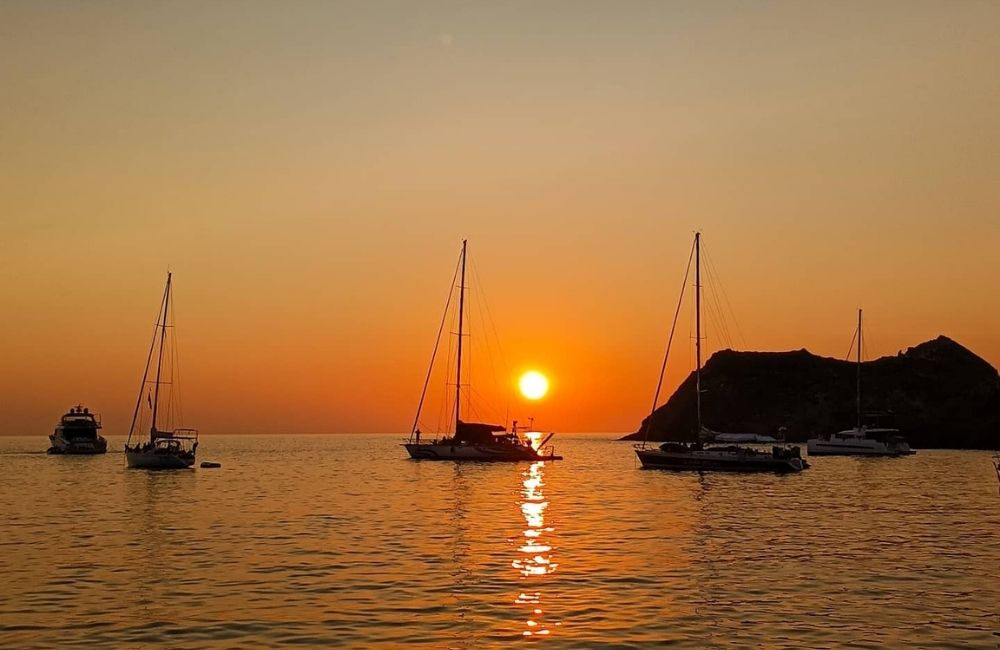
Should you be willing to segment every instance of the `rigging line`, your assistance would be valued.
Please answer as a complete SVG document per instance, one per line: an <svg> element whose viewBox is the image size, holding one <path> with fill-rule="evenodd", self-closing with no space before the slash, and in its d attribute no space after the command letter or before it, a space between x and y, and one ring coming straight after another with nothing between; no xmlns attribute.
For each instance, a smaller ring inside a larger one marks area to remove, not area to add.
<svg viewBox="0 0 1000 650"><path fill-rule="evenodd" d="M715 333L720 342L718 349L725 345L728 338L728 334L722 321L721 317L712 301L710 291L704 291L705 286L703 283L703 315L708 322L708 328L704 327L705 323L703 321L703 340L708 341L707 331L711 331Z"/></svg>
<svg viewBox="0 0 1000 650"><path fill-rule="evenodd" d="M417 428L420 415L432 373L434 363L443 331L454 290L454 284L457 277L459 267L457 262L452 281L449 286L449 290L444 311L437 336L434 344L430 366L427 372L418 405L413 426L411 429L411 439Z"/></svg>
<svg viewBox="0 0 1000 650"><path fill-rule="evenodd" d="M469 385L469 392L472 393L475 400L475 406L480 416L485 415L492 419L499 416L499 412L496 407L492 404L486 395Z"/></svg>
<svg viewBox="0 0 1000 650"><path fill-rule="evenodd" d="M449 380L452 375L452 370L456 361L456 356L454 352L454 340L451 335L447 337L448 345L447 361L443 381L444 389L443 398L440 402L439 415L437 426L438 431L446 431L450 425L443 424L451 411L451 395L448 389L450 385ZM451 329L455 329L457 318L457 305L454 305L451 317Z"/></svg>
<svg viewBox="0 0 1000 650"><path fill-rule="evenodd" d="M168 271L164 306L162 310L162 328L160 334L157 369L156 370L156 382L153 396L150 435L151 442L155 444L155 433L157 433L157 415L159 403L160 382L163 358L163 347L165 342L167 327L168 311L170 302L172 274Z"/></svg>
<svg viewBox="0 0 1000 650"><path fill-rule="evenodd" d="M694 323L695 319L695 306L692 304L687 307L687 313L688 333L686 349L687 349L687 367L689 370L693 370L695 365L694 363L695 335L695 327Z"/></svg>
<svg viewBox="0 0 1000 650"><path fill-rule="evenodd" d="M172 384L170 392L170 411L173 415L175 428L182 427L184 423L181 393L179 366L179 348L175 314L176 304L176 296L170 306L170 321L173 326L171 330L171 342L172 346L171 353L171 378Z"/></svg>
<svg viewBox="0 0 1000 650"><path fill-rule="evenodd" d="M723 305L720 299L719 287L722 285L717 273L710 267L710 298L714 303L719 319L721 323L727 347L730 349L734 348L732 335Z"/></svg>
<svg viewBox="0 0 1000 650"><path fill-rule="evenodd" d="M680 294L670 332L655 392L649 417L647 419L644 432L643 445L648 441L649 430L652 422L652 416L655 411L661 389L669 355L684 296L686 290L695 248L695 244L692 243Z"/></svg>
<svg viewBox="0 0 1000 650"><path fill-rule="evenodd" d="M501 414L496 408L492 406L483 394L478 392L475 396L475 405L481 418L485 419L491 423L497 423L501 418Z"/></svg>
<svg viewBox="0 0 1000 650"><path fill-rule="evenodd" d="M712 257L706 252L706 260L712 284L711 289L712 293L712 297L715 302L720 313L725 326L729 347L733 349L733 337L731 336L728 321L726 321L726 312L720 299L720 294L727 299L725 295L725 289L720 275ZM734 325L737 329L737 334L739 334L738 327L736 320L735 312L730 305L729 310L734 322Z"/></svg>
<svg viewBox="0 0 1000 650"><path fill-rule="evenodd" d="M486 322L484 306L485 300L481 290L474 293L473 304L473 312L472 316L474 319L478 318L478 325L481 325L483 330L486 331ZM491 378L495 384L496 374L496 370L492 355L490 344L489 336L483 336L483 343L491 373ZM476 264L472 262L471 266L473 278L476 282L477 286L481 286L477 270Z"/></svg>
<svg viewBox="0 0 1000 650"><path fill-rule="evenodd" d="M716 272L710 262L710 258L706 255L705 258L708 263L705 268L708 279L707 303L708 313L712 316L712 310L715 310L714 316L718 319L717 328L718 326L720 342L725 344L728 348L732 349L732 339L722 306L719 297L718 287L721 283Z"/></svg>
<svg viewBox="0 0 1000 650"><path fill-rule="evenodd" d="M505 408L509 416L510 405L513 400L514 390L511 381L511 372L499 333L497 326L488 302L485 297L485 291L481 291L486 314L489 320L490 327L487 331L492 333L495 342L505 378L508 380L506 385L505 396L506 401ZM477 266L473 260L473 270L477 284L481 287L484 286L479 276ZM505 427L509 417L505 417Z"/></svg>
<svg viewBox="0 0 1000 650"><path fill-rule="evenodd" d="M471 387L473 374L472 362L474 349L473 342L478 339L473 337L474 324L472 314L474 308L475 292L471 292L471 285L466 282L465 289L467 300L464 335L469 340L464 349L463 361L464 359L465 380L459 379L460 384L467 387L465 394L466 400L466 412L472 417Z"/></svg>
<svg viewBox="0 0 1000 650"><path fill-rule="evenodd" d="M143 394L146 390L146 386L149 368L156 340L158 325L154 325L151 343L144 370L142 383L140 385L140 389L133 415L126 446L130 444L135 428L136 421L139 415ZM160 313L162 312L167 293L167 287L164 292L157 315L157 323L159 323L160 318Z"/></svg>
<svg viewBox="0 0 1000 650"><path fill-rule="evenodd" d="M735 329L744 350L747 346L746 341L739 324L736 312L731 303L724 285L721 281L721 276L718 272L715 266L714 261L708 253L706 256L711 267L716 270L714 272L717 278L717 282L721 291L724 300L733 318ZM703 252L706 250L703 242L702 247Z"/></svg>
<svg viewBox="0 0 1000 650"><path fill-rule="evenodd" d="M161 382L161 374L163 361L164 347L166 340L169 307L171 294L171 285L172 275L168 270L166 288L165 301L162 313L162 326L159 339L158 360L156 370L156 380L153 391L152 411L150 432L151 442L155 442L155 435L158 431L157 426L157 416L159 404L159 397Z"/></svg>
<svg viewBox="0 0 1000 650"><path fill-rule="evenodd" d="M477 328L482 321L480 306L480 301L481 297L478 292L475 292L471 301L469 318L470 328ZM470 375L469 380L468 394L467 406L468 404L470 414L476 412L472 409L482 410L481 402L473 400L475 389L472 384L472 376ZM489 354L488 341L482 342L487 345L486 350L488 364L492 367L492 360ZM469 349L470 351L475 347L470 344Z"/></svg>
<svg viewBox="0 0 1000 650"><path fill-rule="evenodd" d="M708 341L707 332L712 332L720 342L715 348L720 349L725 345L728 338L728 332L725 326L724 320L713 300L712 287L713 289L713 279L706 266L702 284L702 296L703 322L702 333L703 341ZM707 354L708 349L704 350Z"/></svg>
<svg viewBox="0 0 1000 650"><path fill-rule="evenodd" d="M712 286L712 279L707 265L703 265L702 272L702 298L701 302L702 310L702 333L703 341L709 341L708 332L711 332L720 339L720 341L724 340L724 332L722 326L717 320L717 313L713 311L714 305L711 299L710 287Z"/></svg>
<svg viewBox="0 0 1000 650"><path fill-rule="evenodd" d="M501 355L499 340L494 341L490 336L490 328L486 325L490 324L487 319L489 308L485 296L485 292L480 289L476 294L474 316L479 319L477 324L485 333L482 337L484 347L490 371L491 384L494 393L502 392L507 400L505 407L509 408L510 389L508 385L501 389L498 379L497 363L494 357L493 342L497 344L497 355ZM481 397L485 400L490 411L500 412L499 405L495 404L495 399L486 400L485 394L479 393ZM472 266L473 275L478 286L482 287L475 262ZM495 323L491 324L494 332L495 332ZM509 372L505 374L509 377ZM506 416L504 420L506 425Z"/></svg>
<svg viewBox="0 0 1000 650"><path fill-rule="evenodd" d="M847 361L851 360L851 357L855 349L855 344L857 340L858 331L857 326L854 331L854 335L853 335L848 353L845 355L844 359Z"/></svg>
<svg viewBox="0 0 1000 650"><path fill-rule="evenodd" d="M861 361L865 360L864 359L865 340L866 338L863 326L861 319L861 312L859 312L858 340L859 348L861 351Z"/></svg>

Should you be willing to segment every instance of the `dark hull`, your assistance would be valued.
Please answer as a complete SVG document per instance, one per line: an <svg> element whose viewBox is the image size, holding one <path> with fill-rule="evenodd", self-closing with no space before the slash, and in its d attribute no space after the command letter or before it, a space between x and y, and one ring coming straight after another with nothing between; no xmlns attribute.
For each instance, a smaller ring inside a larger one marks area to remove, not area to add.
<svg viewBox="0 0 1000 650"><path fill-rule="evenodd" d="M656 449L637 449L636 453L644 468L650 468L680 471L705 471L790 473L799 472L807 465L798 458L778 458L765 454L758 453L742 454L705 451L675 452L666 452Z"/></svg>
<svg viewBox="0 0 1000 650"><path fill-rule="evenodd" d="M107 440L101 436L97 436L93 438L88 438L66 439L60 436L54 434L49 436L51 446L47 451L48 454L57 455L94 455L107 453Z"/></svg>
<svg viewBox="0 0 1000 650"><path fill-rule="evenodd" d="M489 462L529 462L562 460L562 456L550 455L542 455L526 447L515 447L510 445L460 444L407 443L403 445L407 450L411 458L422 460L466 461Z"/></svg>
<svg viewBox="0 0 1000 650"><path fill-rule="evenodd" d="M177 453L160 450L148 451L126 450L125 454L128 467L139 469L152 469L156 470L167 469L184 469L191 468L195 462L195 454L191 452L183 452Z"/></svg>

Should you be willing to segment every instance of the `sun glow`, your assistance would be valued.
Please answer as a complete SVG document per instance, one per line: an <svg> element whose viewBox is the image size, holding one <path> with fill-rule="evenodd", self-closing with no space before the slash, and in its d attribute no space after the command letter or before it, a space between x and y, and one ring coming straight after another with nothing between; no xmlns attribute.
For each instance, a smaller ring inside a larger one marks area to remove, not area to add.
<svg viewBox="0 0 1000 650"><path fill-rule="evenodd" d="M542 374L536 371L530 371L525 373L520 377L519 386L522 395L528 399L533 400L538 400L545 396L548 391L549 385L548 379Z"/></svg>

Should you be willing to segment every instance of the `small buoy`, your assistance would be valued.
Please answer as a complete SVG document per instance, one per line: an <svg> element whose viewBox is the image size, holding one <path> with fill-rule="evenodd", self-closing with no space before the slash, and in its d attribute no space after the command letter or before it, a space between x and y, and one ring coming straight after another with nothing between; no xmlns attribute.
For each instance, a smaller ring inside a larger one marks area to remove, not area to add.
<svg viewBox="0 0 1000 650"><path fill-rule="evenodd" d="M203 461L200 465L201 468L221 468L221 463L208 461Z"/></svg>

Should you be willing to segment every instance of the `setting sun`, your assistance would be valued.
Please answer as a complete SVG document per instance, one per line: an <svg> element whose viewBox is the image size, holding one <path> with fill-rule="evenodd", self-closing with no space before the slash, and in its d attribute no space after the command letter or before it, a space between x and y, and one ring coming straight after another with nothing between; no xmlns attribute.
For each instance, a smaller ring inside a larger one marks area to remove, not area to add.
<svg viewBox="0 0 1000 650"><path fill-rule="evenodd" d="M536 371L530 371L523 374L519 381L519 387L523 396L531 400L536 400L545 396L549 387L549 381L544 375Z"/></svg>

